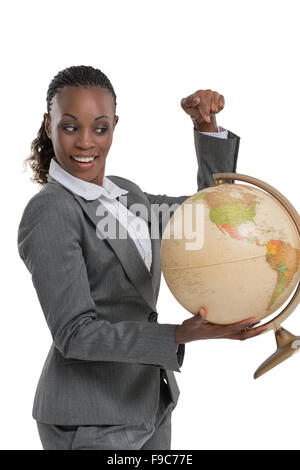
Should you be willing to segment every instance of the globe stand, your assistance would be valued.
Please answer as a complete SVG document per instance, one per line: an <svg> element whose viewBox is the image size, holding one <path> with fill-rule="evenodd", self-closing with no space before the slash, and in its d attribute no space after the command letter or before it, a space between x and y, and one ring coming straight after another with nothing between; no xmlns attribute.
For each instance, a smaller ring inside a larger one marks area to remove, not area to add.
<svg viewBox="0 0 300 470"><path fill-rule="evenodd" d="M272 320L271 320L263 325L268 327L262 334L272 329L274 330L277 346L277 350L258 367L254 374L255 379L259 377L282 362L287 359L300 349L300 336L295 336L285 329L281 327L281 323L294 311L300 302L300 282L299 280L297 288L292 298L287 306ZM276 189L262 180L246 175L234 173L215 173L213 175L216 185L222 184L228 180L237 180L246 182L257 186L269 193L283 205L289 214L293 221L300 237L300 218L296 210L288 200Z"/></svg>
<svg viewBox="0 0 300 470"><path fill-rule="evenodd" d="M255 379L262 375L274 367L282 362L287 359L296 352L300 350L300 336L295 336L282 327L275 331L275 335L277 346L277 350L267 360L263 362L255 372L254 377Z"/></svg>

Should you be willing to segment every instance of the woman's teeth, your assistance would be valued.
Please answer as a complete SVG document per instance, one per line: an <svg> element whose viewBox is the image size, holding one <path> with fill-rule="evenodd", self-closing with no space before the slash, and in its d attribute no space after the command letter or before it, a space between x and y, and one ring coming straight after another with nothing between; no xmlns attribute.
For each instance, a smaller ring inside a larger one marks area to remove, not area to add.
<svg viewBox="0 0 300 470"><path fill-rule="evenodd" d="M90 157L86 158L80 157L70 156L75 160L80 162L87 163L91 162L97 157Z"/></svg>

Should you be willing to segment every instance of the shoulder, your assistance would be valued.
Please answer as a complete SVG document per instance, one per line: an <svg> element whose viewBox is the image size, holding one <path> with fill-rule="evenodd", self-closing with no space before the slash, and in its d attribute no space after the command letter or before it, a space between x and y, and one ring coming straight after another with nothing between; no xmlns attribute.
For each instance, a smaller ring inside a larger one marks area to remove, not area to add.
<svg viewBox="0 0 300 470"><path fill-rule="evenodd" d="M81 210L77 202L71 194L63 188L57 185L46 184L43 188L28 201L24 209L21 220L21 223L25 221L30 222L38 220L49 220L51 217L54 224L58 219L71 220L76 220L81 214Z"/></svg>
<svg viewBox="0 0 300 470"><path fill-rule="evenodd" d="M107 175L107 179L108 178L114 183L124 189L139 193L144 191L142 191L142 190L137 184L130 180L123 177L118 176L114 175Z"/></svg>
<svg viewBox="0 0 300 470"><path fill-rule="evenodd" d="M17 240L18 250L20 255L31 272L32 266L29 256L33 256L33 251L36 250L41 258L43 253L50 253L54 255L58 247L70 247L77 249L80 245L82 237L82 212L77 202L72 200L72 194L58 190L49 190L45 187L38 193L33 196L28 202L24 210L18 227Z"/></svg>

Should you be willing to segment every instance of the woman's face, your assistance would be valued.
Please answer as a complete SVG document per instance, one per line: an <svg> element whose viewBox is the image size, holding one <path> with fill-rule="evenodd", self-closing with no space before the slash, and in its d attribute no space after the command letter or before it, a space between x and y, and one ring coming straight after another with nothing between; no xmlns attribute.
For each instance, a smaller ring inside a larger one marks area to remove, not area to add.
<svg viewBox="0 0 300 470"><path fill-rule="evenodd" d="M114 128L118 121L118 116L114 116L114 107L113 98L109 91L98 86L84 87L73 87L69 86L63 88L53 99L50 114L44 113L45 126L47 134L52 141L56 160L68 173L83 180L102 186L105 169L106 158L112 142ZM74 160L93 156L93 161L87 163Z"/></svg>

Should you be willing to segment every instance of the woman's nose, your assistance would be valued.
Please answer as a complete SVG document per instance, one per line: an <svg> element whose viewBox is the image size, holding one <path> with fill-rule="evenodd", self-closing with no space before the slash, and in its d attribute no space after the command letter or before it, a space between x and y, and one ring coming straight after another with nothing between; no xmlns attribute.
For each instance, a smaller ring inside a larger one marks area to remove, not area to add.
<svg viewBox="0 0 300 470"><path fill-rule="evenodd" d="M93 137L91 132L87 128L86 130L82 129L77 135L76 145L81 148L90 148L94 146Z"/></svg>

